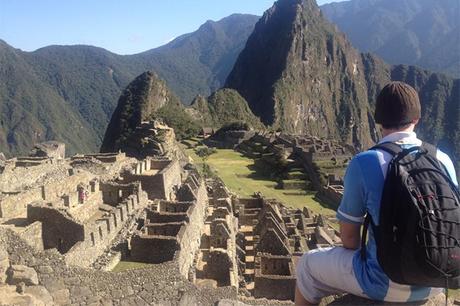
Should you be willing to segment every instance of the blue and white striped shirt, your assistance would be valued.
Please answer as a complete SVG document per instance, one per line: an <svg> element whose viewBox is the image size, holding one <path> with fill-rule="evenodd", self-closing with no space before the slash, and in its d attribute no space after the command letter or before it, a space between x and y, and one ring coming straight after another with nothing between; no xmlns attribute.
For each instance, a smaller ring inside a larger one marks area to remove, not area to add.
<svg viewBox="0 0 460 306"><path fill-rule="evenodd" d="M343 198L337 212L337 218L341 221L349 223L361 224L367 211L371 215L373 220L377 222L379 220L380 204L388 165L392 158L389 153L379 150L370 150L356 155L348 166L345 178ZM427 298L434 289L397 284L391 281L382 270L377 260L375 239L371 227L369 230L367 248L367 260L363 263L358 250L355 255L353 262L354 272L363 292L372 299L384 301L403 302L418 301ZM418 139L415 132L396 132L385 137L379 142L394 142L405 148L422 145L422 141ZM438 150L437 157L445 166L454 183L458 186L454 167L450 158L444 153Z"/></svg>

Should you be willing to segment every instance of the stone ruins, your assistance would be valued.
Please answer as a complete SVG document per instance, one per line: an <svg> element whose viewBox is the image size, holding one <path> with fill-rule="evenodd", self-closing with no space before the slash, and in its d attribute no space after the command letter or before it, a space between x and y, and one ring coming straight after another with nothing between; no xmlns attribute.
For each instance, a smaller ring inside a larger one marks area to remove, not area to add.
<svg viewBox="0 0 460 306"><path fill-rule="evenodd" d="M150 145L145 156L135 158L128 152L76 155L66 159L64 144L54 142L37 145L28 156L6 160L1 164L0 188L0 305L236 305L238 299L249 304L274 305L293 304L297 260L306 251L320 247L340 245L339 235L333 225L336 221L313 213L307 207L302 210L289 208L283 204L256 194L251 198L240 198L230 192L219 178L202 178L194 165L188 162L174 138L174 131L161 124L143 122L138 134L153 140L149 135L169 135L164 144ZM320 185L320 197L336 202L341 192L340 172L351 156L350 149L333 142L315 138L295 137L287 135L255 133L237 144L236 149L271 163L282 157L292 164L283 186L287 188L297 180L309 181L312 186ZM330 170L326 185L322 183L323 169Z"/></svg>
<svg viewBox="0 0 460 306"><path fill-rule="evenodd" d="M315 137L288 135L280 133L271 133L250 131L245 134L241 134L240 141L234 141L229 144L238 143L232 147L251 158L255 158L262 168L267 166L271 169L276 169L280 164L284 164L284 169L279 173L280 179L280 188L287 189L305 189L317 192L316 197L333 208L337 208L343 195L343 178L347 164L356 152L352 146L338 143L337 141L322 139Z"/></svg>

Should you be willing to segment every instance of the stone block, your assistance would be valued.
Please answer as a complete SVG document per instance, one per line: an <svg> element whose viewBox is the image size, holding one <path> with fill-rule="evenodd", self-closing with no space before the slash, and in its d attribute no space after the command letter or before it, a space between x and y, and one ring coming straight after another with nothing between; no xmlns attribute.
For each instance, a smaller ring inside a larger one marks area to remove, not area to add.
<svg viewBox="0 0 460 306"><path fill-rule="evenodd" d="M46 305L53 305L53 298L46 288L42 286L28 286L30 287L26 287L24 293L28 295L30 295L34 297L38 300L42 302Z"/></svg>
<svg viewBox="0 0 460 306"><path fill-rule="evenodd" d="M14 285L21 283L19 282L24 282L25 284L29 286L34 285L38 285L38 277L36 271L32 268L27 267L22 265L13 265L8 269L7 274L8 276L7 281L9 284Z"/></svg>
<svg viewBox="0 0 460 306"><path fill-rule="evenodd" d="M77 287L72 287L70 291L72 299L73 300L78 301L82 301L93 295L89 287L84 286L80 287L81 286L75 286Z"/></svg>
<svg viewBox="0 0 460 306"><path fill-rule="evenodd" d="M42 284L51 292L57 291L63 289L67 288L66 287L64 283L61 279L56 279L52 278L46 279L42 277Z"/></svg>
<svg viewBox="0 0 460 306"><path fill-rule="evenodd" d="M59 289L61 290L53 291L51 292L51 296L52 296L56 305L65 305L70 304L70 291L67 289Z"/></svg>
<svg viewBox="0 0 460 306"><path fill-rule="evenodd" d="M47 265L45 266L40 266L36 269L41 273L45 274L49 274L53 273L53 271L52 267L51 267Z"/></svg>
<svg viewBox="0 0 460 306"><path fill-rule="evenodd" d="M5 282L7 278L7 274L6 273L9 266L9 259L8 254L5 249L1 249L0 252L0 284L6 283Z"/></svg>

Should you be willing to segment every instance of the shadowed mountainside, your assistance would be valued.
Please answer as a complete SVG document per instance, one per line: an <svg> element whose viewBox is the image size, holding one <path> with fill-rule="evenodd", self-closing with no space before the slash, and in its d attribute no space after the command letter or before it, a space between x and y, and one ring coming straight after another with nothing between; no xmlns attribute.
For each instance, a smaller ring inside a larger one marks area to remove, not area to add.
<svg viewBox="0 0 460 306"><path fill-rule="evenodd" d="M264 123L291 133L316 135L320 137L330 137L343 140L363 148L369 147L377 137L375 129L372 125L372 114L369 106L363 60L359 52L352 47L343 34L336 31L334 26L322 18L319 8L313 0L304 1L298 0L279 0L267 11L256 25L255 30L248 40L246 47L240 55L233 70L227 80L226 87L236 89L248 102L254 113L260 117Z"/></svg>

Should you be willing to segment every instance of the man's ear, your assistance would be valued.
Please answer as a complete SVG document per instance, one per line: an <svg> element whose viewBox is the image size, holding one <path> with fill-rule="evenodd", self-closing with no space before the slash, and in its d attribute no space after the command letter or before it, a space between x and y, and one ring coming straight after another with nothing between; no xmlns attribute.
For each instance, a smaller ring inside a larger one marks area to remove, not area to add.
<svg viewBox="0 0 460 306"><path fill-rule="evenodd" d="M411 122L411 123L415 125L417 125L419 123L420 119L416 119Z"/></svg>

